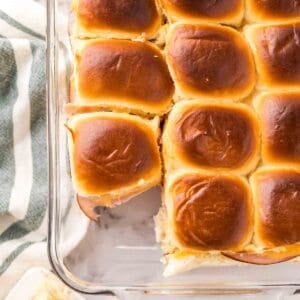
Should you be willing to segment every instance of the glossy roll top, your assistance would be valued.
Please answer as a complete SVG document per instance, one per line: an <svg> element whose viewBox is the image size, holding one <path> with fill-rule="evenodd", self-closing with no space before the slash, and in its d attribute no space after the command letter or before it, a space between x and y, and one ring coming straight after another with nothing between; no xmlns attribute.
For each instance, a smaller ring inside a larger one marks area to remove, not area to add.
<svg viewBox="0 0 300 300"><path fill-rule="evenodd" d="M163 136L163 143L166 165L170 169L179 165L209 169L226 169L244 174L250 172L256 165L259 158L260 136L260 131L258 121L252 110L247 106L243 104L205 104L194 101L180 102L176 104L169 117Z"/></svg>
<svg viewBox="0 0 300 300"><path fill-rule="evenodd" d="M157 142L159 132L158 125L158 120L146 121L139 117L122 114L104 112L78 115L71 118L67 125L70 132L70 148L72 169L75 186L79 195L84 196L96 196L113 193L112 201L140 192L160 182L161 176L161 170L159 150ZM114 199L117 194L118 199Z"/></svg>
<svg viewBox="0 0 300 300"><path fill-rule="evenodd" d="M262 134L262 144L263 142L262 151L263 159L268 163L283 163L300 164L300 93L294 92L296 93L288 93L264 94L256 99L256 108L259 114L261 120Z"/></svg>
<svg viewBox="0 0 300 300"><path fill-rule="evenodd" d="M76 102L81 105L97 105L109 107L117 107L129 110L141 111L156 114L161 114L166 112L171 104L174 88L166 63L159 49L149 43L127 41L123 40L95 40L78 44L76 55L75 85L77 86L77 93Z"/></svg>
<svg viewBox="0 0 300 300"><path fill-rule="evenodd" d="M240 99L246 97L253 89L255 82L255 69L253 59L247 44L240 33L228 27L217 25L200 24L200 25L177 24L172 26L167 38L167 60L180 97L183 98L197 98L199 97Z"/></svg>
<svg viewBox="0 0 300 300"><path fill-rule="evenodd" d="M255 221L255 239L258 244L266 248L283 246L300 242L300 172L293 169L281 168L277 168L275 169L266 169L260 170L252 176L251 180L253 185L255 206L256 206Z"/></svg>
<svg viewBox="0 0 300 300"><path fill-rule="evenodd" d="M210 174L197 172L182 174L169 182L165 196L170 213L170 221L177 245L180 249L205 251L214 250L225 250L232 249L236 250L242 248L250 241L252 233L252 211L251 196L247 182L236 176L221 174Z"/></svg>
<svg viewBox="0 0 300 300"><path fill-rule="evenodd" d="M247 0L246 13L247 11L247 19L250 21L257 21L262 22L277 21L292 20L292 19L296 20L300 20L300 2L297 0L275 0L277 1L271 0Z"/></svg>
<svg viewBox="0 0 300 300"><path fill-rule="evenodd" d="M262 86L271 89L275 89L290 88L299 89L300 85L300 22L296 23L289 23L277 25L258 25L248 26L245 31L254 51L260 82Z"/></svg>
<svg viewBox="0 0 300 300"><path fill-rule="evenodd" d="M158 8L156 0L73 0L72 8L75 14L75 35L78 37L103 37L126 38L131 38L139 36L144 36L148 38L154 37L162 21L161 13Z"/></svg>
<svg viewBox="0 0 300 300"><path fill-rule="evenodd" d="M204 0L200 1L196 0L162 0L162 3L167 15L171 20L200 21L204 20L232 24L239 24L243 16L244 10L244 4L243 0L222 0L218 1Z"/></svg>

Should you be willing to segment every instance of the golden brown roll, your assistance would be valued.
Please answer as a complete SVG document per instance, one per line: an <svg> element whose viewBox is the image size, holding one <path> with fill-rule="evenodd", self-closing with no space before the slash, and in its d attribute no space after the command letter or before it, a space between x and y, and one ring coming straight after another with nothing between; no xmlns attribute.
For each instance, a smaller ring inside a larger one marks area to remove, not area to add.
<svg viewBox="0 0 300 300"><path fill-rule="evenodd" d="M73 116L68 122L67 127L69 130L69 146L72 175L75 188L79 196L88 197L94 201L99 205L112 206L140 193L160 183L161 177L161 164L158 144L159 132L159 122L158 118L151 120L146 120L139 117L121 113L99 112Z"/></svg>
<svg viewBox="0 0 300 300"><path fill-rule="evenodd" d="M233 100L241 99L250 94L254 87L256 79L254 63L250 49L240 33L231 28L219 25L205 24L194 25L177 23L172 25L167 37L166 53L168 63L177 89L178 97L186 99L203 97L208 98L229 98Z"/></svg>
<svg viewBox="0 0 300 300"><path fill-rule="evenodd" d="M268 22L273 21L278 22L286 20L300 20L300 2L296 0L246 0L246 17L249 22Z"/></svg>
<svg viewBox="0 0 300 300"><path fill-rule="evenodd" d="M168 178L164 193L164 197L168 213L168 224L172 242L181 250L194 250L199 251L222 250L236 250L241 249L250 242L253 228L253 213L251 195L247 182L243 179L237 176L227 174L192 171L186 171L173 174Z"/></svg>
<svg viewBox="0 0 300 300"><path fill-rule="evenodd" d="M258 170L251 178L251 182L255 206L255 240L258 245L268 248L283 246L300 242L300 171L295 169L282 167L280 168L267 168Z"/></svg>
<svg viewBox="0 0 300 300"><path fill-rule="evenodd" d="M250 43L254 53L259 79L260 88L265 88L273 90L299 89L300 85L300 23L284 23L286 24L270 25L253 25L245 27L245 33Z"/></svg>
<svg viewBox="0 0 300 300"><path fill-rule="evenodd" d="M260 141L260 130L257 118L248 105L235 103L229 104L220 103L208 104L195 101L183 101L176 103L170 114L164 129L163 138L163 151L165 164L168 171L182 167L187 167L198 168L206 170L228 170L240 174L246 174L255 168L259 159Z"/></svg>
<svg viewBox="0 0 300 300"><path fill-rule="evenodd" d="M255 101L255 105L261 120L262 136L262 154L263 160L267 163L271 163L300 164L300 92L286 92L284 93L268 93L260 95Z"/></svg>
<svg viewBox="0 0 300 300"><path fill-rule="evenodd" d="M167 15L170 20L199 21L211 21L226 24L239 25L243 17L244 13L244 0L226 0L216 1L206 0L202 1L194 0L162 0L163 6Z"/></svg>
<svg viewBox="0 0 300 300"><path fill-rule="evenodd" d="M77 43L76 52L76 65L74 82L75 90L75 101L77 105L88 106L96 106L127 111L140 112L160 115L166 113L171 105L174 88L172 80L169 73L167 65L160 50L156 47L149 43L137 42L121 40L92 40Z"/></svg>
<svg viewBox="0 0 300 300"><path fill-rule="evenodd" d="M162 22L162 16L156 0L73 0L72 7L75 21L74 24L75 27L73 31L75 36L81 38L109 37L110 38L134 38L138 37L145 38L153 38L156 34Z"/></svg>

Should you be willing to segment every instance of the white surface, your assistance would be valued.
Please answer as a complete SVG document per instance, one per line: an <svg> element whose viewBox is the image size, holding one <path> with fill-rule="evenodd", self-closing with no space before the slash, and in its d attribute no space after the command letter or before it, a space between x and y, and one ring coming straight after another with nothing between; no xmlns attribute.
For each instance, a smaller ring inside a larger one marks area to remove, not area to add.
<svg viewBox="0 0 300 300"><path fill-rule="evenodd" d="M5 300L30 300L34 298L36 300L47 300L49 295L51 295L47 293L58 293L64 298L60 300L83 300L84 298L76 293L65 287L63 283L58 280L55 275L48 271L44 269L40 268L33 268L26 272L23 277L19 280L15 286L8 295Z"/></svg>

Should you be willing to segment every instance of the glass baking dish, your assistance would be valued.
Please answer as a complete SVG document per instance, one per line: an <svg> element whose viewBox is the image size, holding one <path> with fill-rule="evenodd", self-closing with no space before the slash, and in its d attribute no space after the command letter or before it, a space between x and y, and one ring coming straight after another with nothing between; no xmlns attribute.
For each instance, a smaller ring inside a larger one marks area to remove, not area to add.
<svg viewBox="0 0 300 300"><path fill-rule="evenodd" d="M113 293L132 299L138 294L151 295L154 299L159 295L172 295L171 298L196 295L210 295L215 294L228 295L231 300L234 295L238 295L238 299L248 299L249 295L261 295L270 292L273 296L269 299L275 299L273 293L281 291L288 292L294 291L300 284L300 269L297 263L289 262L268 266L257 266L244 264L236 266L204 267L182 274L166 278L162 275L164 267L160 260L162 255L159 246L155 240L153 216L157 213L160 206L160 188L155 188L119 207L111 209L104 208L99 210L100 218L99 222L89 222L78 209L71 183L67 149L66 131L64 124L66 117L63 110L63 105L68 102L69 80L72 70L72 57L68 34L67 23L70 1L48 0L48 133L49 155L49 256L54 269L62 280L71 287L79 291L92 294ZM87 231L81 242L71 252L70 239L74 220L82 227L87 227ZM66 68L66 72L61 72L62 66Z"/></svg>

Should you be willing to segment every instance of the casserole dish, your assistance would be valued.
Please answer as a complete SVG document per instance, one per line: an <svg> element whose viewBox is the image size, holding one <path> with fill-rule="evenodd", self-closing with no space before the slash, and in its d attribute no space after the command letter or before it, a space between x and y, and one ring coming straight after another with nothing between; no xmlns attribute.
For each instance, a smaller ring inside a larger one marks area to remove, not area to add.
<svg viewBox="0 0 300 300"><path fill-rule="evenodd" d="M69 11L69 3L56 0L48 1L48 28L47 33L48 55L48 122L49 168L49 236L48 243L50 260L54 269L63 281L76 290L90 294L113 293L132 299L133 295L144 293L148 295L160 295L169 294L178 297L185 295L209 295L213 294L228 295L238 295L240 300L243 295L276 292L283 289L287 294L295 290L300 283L299 263L295 262L287 262L275 265L261 266L243 264L215 266L204 266L198 269L182 274L170 277L163 277L163 266L160 261L162 255L159 244L155 241L154 223L153 218L157 213L161 204L159 187L154 188L119 207L113 208L102 208L97 211L99 217L98 222L90 222L82 217L78 218L78 222L84 220L82 226L87 226L86 235L76 247L70 251L72 247L66 243L69 235L73 234L71 221L81 212L70 208L63 211L62 207L72 207L71 203L75 201L75 194L72 186L67 146L67 132L64 127L66 117L63 107L68 102L69 84L71 73L71 52L66 21ZM59 72L64 66L67 72Z"/></svg>

